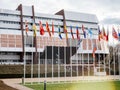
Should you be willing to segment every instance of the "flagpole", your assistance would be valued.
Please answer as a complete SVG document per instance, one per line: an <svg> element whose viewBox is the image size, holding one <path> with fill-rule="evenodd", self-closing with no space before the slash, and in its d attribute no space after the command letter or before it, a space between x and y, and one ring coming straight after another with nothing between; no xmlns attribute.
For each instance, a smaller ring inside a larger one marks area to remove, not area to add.
<svg viewBox="0 0 120 90"><path fill-rule="evenodd" d="M109 62L109 77L111 75L110 70L111 70L110 65L110 51L108 56L109 60L108 58Z"/></svg>
<svg viewBox="0 0 120 90"><path fill-rule="evenodd" d="M53 82L53 50L54 40L54 36L52 39L52 44L53 42L52 47L52 84Z"/></svg>
<svg viewBox="0 0 120 90"><path fill-rule="evenodd" d="M64 73L65 76L65 84L66 82L66 47L64 45L64 68L65 72L64 70L65 74Z"/></svg>
<svg viewBox="0 0 120 90"><path fill-rule="evenodd" d="M71 68L71 79L72 77L72 45L71 41L72 39L70 37L70 56ZM71 81L72 83L72 78Z"/></svg>
<svg viewBox="0 0 120 90"><path fill-rule="evenodd" d="M76 41L76 61L77 67L76 65L77 73L77 78L78 76L78 59L77 48L79 49Z"/></svg>
<svg viewBox="0 0 120 90"><path fill-rule="evenodd" d="M23 82L25 86L25 84L26 72L26 51L25 53L26 49L25 51L26 47L25 49L26 45L26 38L24 34L25 39L24 48L24 78Z"/></svg>
<svg viewBox="0 0 120 90"><path fill-rule="evenodd" d="M115 56L114 52L115 54L114 49L114 37L113 39L113 58L114 64L113 62L114 66L113 68L114 70L114 77L115 75Z"/></svg>
<svg viewBox="0 0 120 90"><path fill-rule="evenodd" d="M118 56L118 66L119 72L118 70L119 73L119 77L120 75L120 67L119 54L119 47L117 48L118 52L117 50ZM118 28L118 44L120 40L120 34L119 36L120 31L119 30L119 25Z"/></svg>
<svg viewBox="0 0 120 90"><path fill-rule="evenodd" d="M87 35L87 44L85 45L87 45L88 57L88 61L87 65L88 63L88 69L87 67L88 71L88 77L89 75L89 53L88 44L89 46L88 41L89 39Z"/></svg>
<svg viewBox="0 0 120 90"><path fill-rule="evenodd" d="M59 78L60 80L60 62L59 58L60 52L59 54L60 50L59 52L59 45L58 48L58 82L60 82Z"/></svg>
<svg viewBox="0 0 120 90"><path fill-rule="evenodd" d="M46 47L45 58L45 80L47 77L47 45L46 43ZM46 42L47 44L48 37L46 37Z"/></svg>
<svg viewBox="0 0 120 90"><path fill-rule="evenodd" d="M39 57L38 61L39 59L38 66L38 78L39 80L38 85L40 82L40 51L39 53Z"/></svg>
<svg viewBox="0 0 120 90"><path fill-rule="evenodd" d="M33 77L33 50L32 52L32 57L31 68L31 80ZM32 38L32 49L33 47L33 36ZM32 85L32 80L31 83Z"/></svg>
<svg viewBox="0 0 120 90"><path fill-rule="evenodd" d="M120 50L119 52L120 49L118 47L118 55L119 67L119 77L120 75L120 59L119 54Z"/></svg>
<svg viewBox="0 0 120 90"><path fill-rule="evenodd" d="M82 73L82 77L83 75L83 53L81 53L81 61ZM83 49L83 41L82 43L82 51ZM83 38L83 40L84 40L84 39Z"/></svg>
<svg viewBox="0 0 120 90"><path fill-rule="evenodd" d="M38 57L39 55L38 60L39 60L38 65L38 80L39 78L38 85L40 82L40 62L41 64L40 59L41 61L40 56L40 51L39 53ZM42 40L42 37L41 38ZM41 41L41 40L40 39L40 41ZM41 47L40 46L40 48L41 48Z"/></svg>

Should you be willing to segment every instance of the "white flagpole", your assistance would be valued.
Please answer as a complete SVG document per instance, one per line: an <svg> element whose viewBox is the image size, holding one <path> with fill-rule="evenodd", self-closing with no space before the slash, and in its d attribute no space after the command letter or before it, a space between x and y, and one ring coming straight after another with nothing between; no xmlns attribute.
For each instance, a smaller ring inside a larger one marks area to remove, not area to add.
<svg viewBox="0 0 120 90"><path fill-rule="evenodd" d="M54 36L52 39L52 44L53 42L52 47L52 84L53 82L53 50L54 40Z"/></svg>
<svg viewBox="0 0 120 90"><path fill-rule="evenodd" d="M45 58L45 80L47 77L47 45L46 43L46 47ZM48 41L48 38L47 39ZM47 41L46 42L47 44Z"/></svg>
<svg viewBox="0 0 120 90"><path fill-rule="evenodd" d="M33 77L33 50L32 53L32 57L31 68L31 81ZM33 47L33 36L32 38L32 49ZM32 85L32 80L31 83Z"/></svg>
<svg viewBox="0 0 120 90"><path fill-rule="evenodd" d="M114 77L115 75L115 58L114 47L114 36L113 38L113 58L114 64L113 62L114 66L113 68L114 70Z"/></svg>
<svg viewBox="0 0 120 90"><path fill-rule="evenodd" d="M77 78L78 76L78 59L77 48L79 49L76 41L76 58L77 64L76 62L77 66L76 69L77 67ZM80 35L79 34L79 36L80 36Z"/></svg>
<svg viewBox="0 0 120 90"><path fill-rule="evenodd" d="M25 51L26 47L26 36L24 34L25 39L23 40L25 40L24 45L24 78L23 83L25 84L26 72L26 51L25 53L26 49Z"/></svg>
<svg viewBox="0 0 120 90"><path fill-rule="evenodd" d="M118 56L119 68L119 78L120 76L120 60L119 57L120 59L119 54L120 50L119 52L120 48L118 46ZM120 36L119 35L120 31L118 26L118 42L120 45L119 41L120 43Z"/></svg>
<svg viewBox="0 0 120 90"><path fill-rule="evenodd" d="M39 53L39 57L38 61L39 59L38 66L38 76L39 82L37 83L40 83L40 51Z"/></svg>
<svg viewBox="0 0 120 90"><path fill-rule="evenodd" d="M105 44L106 46L106 41L104 41L104 72L106 72L106 67L105 63L106 65L105 60L105 46L106 48Z"/></svg>
<svg viewBox="0 0 120 90"><path fill-rule="evenodd" d="M99 64L98 62L99 66L98 64L99 67L99 71L97 72L100 72L100 52L101 48L102 47L98 48L99 50L98 56L98 60ZM100 45L101 46L100 43L100 41L97 42L99 42L98 46Z"/></svg>
<svg viewBox="0 0 120 90"><path fill-rule="evenodd" d="M71 41L72 39L70 37L70 54L71 58L70 56L71 68L71 79L72 77L72 57L71 59L72 55L72 42ZM72 83L72 78L71 81Z"/></svg>
<svg viewBox="0 0 120 90"><path fill-rule="evenodd" d="M60 61L59 54L60 56L59 50L60 52L59 47L58 45L58 82L60 82L59 78L60 80Z"/></svg>
<svg viewBox="0 0 120 90"><path fill-rule="evenodd" d="M89 51L88 46L89 45L88 42L89 39L87 34L87 44L85 45L87 45L88 57L88 64L87 62L88 66L87 64L88 68L87 67L88 70L88 77L89 75Z"/></svg>
<svg viewBox="0 0 120 90"><path fill-rule="evenodd" d="M110 65L110 51L109 54L108 58L109 62L109 75L111 75L110 70L111 70Z"/></svg>
<svg viewBox="0 0 120 90"><path fill-rule="evenodd" d="M66 84L66 47L64 45L64 69L65 71L64 72L65 82Z"/></svg>

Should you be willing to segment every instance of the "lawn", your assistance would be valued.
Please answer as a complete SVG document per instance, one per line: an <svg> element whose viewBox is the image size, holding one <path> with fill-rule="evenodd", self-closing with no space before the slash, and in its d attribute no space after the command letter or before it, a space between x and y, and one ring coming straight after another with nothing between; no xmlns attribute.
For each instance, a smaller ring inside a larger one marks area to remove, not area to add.
<svg viewBox="0 0 120 90"><path fill-rule="evenodd" d="M120 81L105 81L101 82L85 82L71 83L63 83L53 84L47 83L47 87L46 90L120 90ZM44 90L44 85L42 84L35 84L31 85L30 84L26 85L26 86L35 90Z"/></svg>

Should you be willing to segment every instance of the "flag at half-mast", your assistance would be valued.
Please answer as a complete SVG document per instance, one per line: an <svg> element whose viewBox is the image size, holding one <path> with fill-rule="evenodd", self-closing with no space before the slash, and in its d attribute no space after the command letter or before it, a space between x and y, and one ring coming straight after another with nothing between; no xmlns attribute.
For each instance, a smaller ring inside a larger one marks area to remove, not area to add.
<svg viewBox="0 0 120 90"><path fill-rule="evenodd" d="M33 19L33 23L32 28L34 32L34 36L36 36L37 28Z"/></svg>
<svg viewBox="0 0 120 90"><path fill-rule="evenodd" d="M47 21L46 24L46 29L49 34L49 35L51 38L51 34L50 29Z"/></svg>
<svg viewBox="0 0 120 90"><path fill-rule="evenodd" d="M40 35L44 35L44 29L41 21L39 22L40 26Z"/></svg>
<svg viewBox="0 0 120 90"><path fill-rule="evenodd" d="M62 39L60 27L58 24L58 34L60 39Z"/></svg>
<svg viewBox="0 0 120 90"><path fill-rule="evenodd" d="M70 26L70 28L72 39L74 39L73 31L72 30L72 26Z"/></svg>
<svg viewBox="0 0 120 90"><path fill-rule="evenodd" d="M93 46L93 53L92 54L94 59L95 57L95 52L97 49L96 45L94 43Z"/></svg>
<svg viewBox="0 0 120 90"><path fill-rule="evenodd" d="M28 33L29 29L27 20L25 20L25 26L26 36L28 36Z"/></svg>
<svg viewBox="0 0 120 90"><path fill-rule="evenodd" d="M113 26L112 28L112 36L116 39L118 39L118 35L115 29L114 28Z"/></svg>
<svg viewBox="0 0 120 90"><path fill-rule="evenodd" d="M52 33L54 36L54 23L52 21Z"/></svg>
<svg viewBox="0 0 120 90"><path fill-rule="evenodd" d="M66 36L66 39L68 39L68 34L67 29L65 24L64 26L64 32Z"/></svg>

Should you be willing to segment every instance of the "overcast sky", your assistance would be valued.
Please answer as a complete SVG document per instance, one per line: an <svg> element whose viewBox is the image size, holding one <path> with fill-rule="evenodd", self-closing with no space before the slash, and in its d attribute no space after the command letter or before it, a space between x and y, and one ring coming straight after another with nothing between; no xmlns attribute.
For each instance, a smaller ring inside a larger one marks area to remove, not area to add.
<svg viewBox="0 0 120 90"><path fill-rule="evenodd" d="M120 0L0 0L0 8L9 9L15 10L18 5L21 4L29 6L34 5L35 7L36 12L46 13L50 13L53 14L58 11L62 9L68 10L71 11L73 11L87 13L96 14L100 23L109 24L120 24Z"/></svg>

